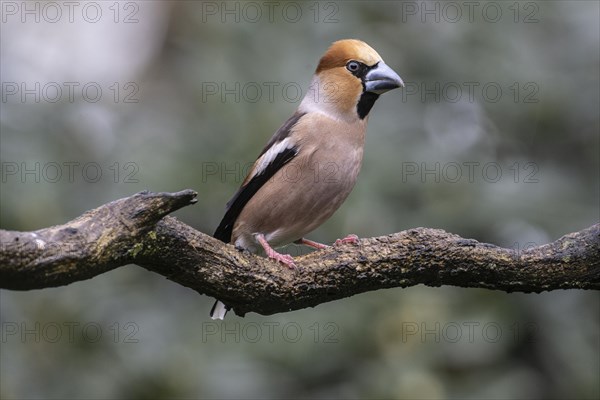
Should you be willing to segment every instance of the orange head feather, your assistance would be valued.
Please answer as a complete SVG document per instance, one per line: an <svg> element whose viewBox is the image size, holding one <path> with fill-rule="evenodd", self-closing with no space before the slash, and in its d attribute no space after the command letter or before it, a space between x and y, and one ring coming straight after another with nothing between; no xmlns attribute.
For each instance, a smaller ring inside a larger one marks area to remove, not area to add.
<svg viewBox="0 0 600 400"><path fill-rule="evenodd" d="M352 60L359 61L369 66L371 66L382 60L379 54L365 42L354 39L347 39L334 42L329 48L320 60L316 72L317 74L330 69L340 67L345 67L346 63Z"/></svg>
<svg viewBox="0 0 600 400"><path fill-rule="evenodd" d="M364 119L380 94L403 85L399 76L384 63L380 55L365 42L354 39L347 39L334 42L319 61L311 86L311 90L305 97L299 109L305 112L313 110L317 110L338 119L343 119L347 121L354 121L358 119Z"/></svg>

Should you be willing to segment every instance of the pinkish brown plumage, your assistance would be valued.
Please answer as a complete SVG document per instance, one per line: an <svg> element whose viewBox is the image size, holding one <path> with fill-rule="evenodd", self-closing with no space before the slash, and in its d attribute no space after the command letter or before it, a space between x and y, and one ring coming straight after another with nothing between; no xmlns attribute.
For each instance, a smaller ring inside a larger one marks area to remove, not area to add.
<svg viewBox="0 0 600 400"><path fill-rule="evenodd" d="M385 64L377 52L360 40L349 39L334 42L320 60L309 89L295 114L276 132L261 153L240 188L227 205L227 211L215 233L216 238L254 252L264 251L268 256L290 267L296 266L290 256L277 253L273 248L293 242L320 248L326 247L303 237L326 221L340 206L352 190L361 167L368 113L381 93L403 86L403 82L397 74ZM228 307L218 301L211 311L211 317L222 319ZM352 235L335 244L358 241L356 236Z"/></svg>

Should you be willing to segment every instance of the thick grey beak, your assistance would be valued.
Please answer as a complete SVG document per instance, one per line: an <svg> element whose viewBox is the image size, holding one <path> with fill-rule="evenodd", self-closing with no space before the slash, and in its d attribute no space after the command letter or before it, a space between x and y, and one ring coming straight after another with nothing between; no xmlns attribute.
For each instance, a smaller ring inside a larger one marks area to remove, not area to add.
<svg viewBox="0 0 600 400"><path fill-rule="evenodd" d="M394 71L382 61L380 61L375 68L371 69L365 76L365 81L366 91L381 94L399 87L404 87L404 83L398 74Z"/></svg>

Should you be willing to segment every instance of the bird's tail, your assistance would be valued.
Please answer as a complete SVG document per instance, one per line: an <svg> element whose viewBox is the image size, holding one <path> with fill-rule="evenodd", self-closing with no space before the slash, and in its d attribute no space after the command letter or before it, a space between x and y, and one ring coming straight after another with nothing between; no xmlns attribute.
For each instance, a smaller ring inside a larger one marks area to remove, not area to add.
<svg viewBox="0 0 600 400"><path fill-rule="evenodd" d="M214 320L219 319L219 320L223 320L229 308L223 303L222 302L217 300L211 309L210 313L210 317Z"/></svg>

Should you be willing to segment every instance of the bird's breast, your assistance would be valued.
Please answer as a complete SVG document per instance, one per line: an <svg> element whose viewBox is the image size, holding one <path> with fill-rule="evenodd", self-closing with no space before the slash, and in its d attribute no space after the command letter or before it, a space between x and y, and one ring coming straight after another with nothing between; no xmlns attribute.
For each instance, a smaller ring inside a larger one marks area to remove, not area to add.
<svg viewBox="0 0 600 400"><path fill-rule="evenodd" d="M297 156L282 168L250 199L236 222L233 235L236 242L238 237L244 242L249 242L254 233L263 233L268 241L274 246L284 245L304 236L325 222L341 205L354 187L362 163L364 139L364 127L353 124L341 123L322 118L315 118L306 122L301 128L307 129L306 133L299 141L299 151Z"/></svg>

